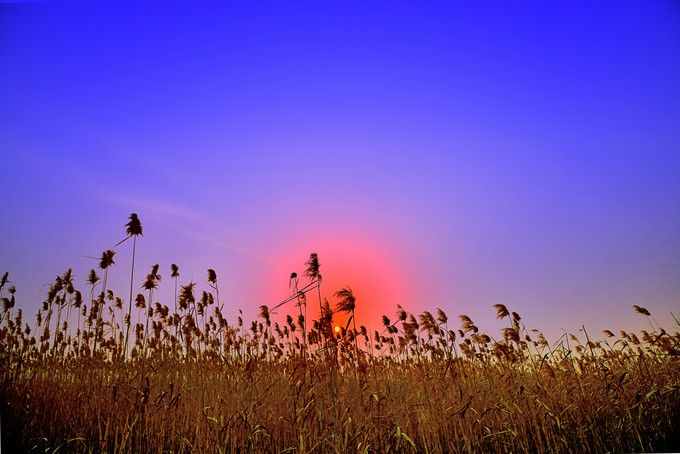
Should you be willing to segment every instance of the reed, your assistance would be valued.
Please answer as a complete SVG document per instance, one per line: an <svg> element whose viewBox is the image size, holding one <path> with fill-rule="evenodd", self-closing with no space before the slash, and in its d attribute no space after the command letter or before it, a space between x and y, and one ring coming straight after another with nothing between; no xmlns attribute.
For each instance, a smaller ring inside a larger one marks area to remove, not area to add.
<svg viewBox="0 0 680 454"><path fill-rule="evenodd" d="M167 303L155 300L162 281L156 264L140 285L148 295L138 294L134 303L141 313L132 336L128 338L131 310L106 282L107 273L114 271L114 251L107 250L102 257L103 282L98 298L94 292L100 281L94 269L83 284L88 290L81 293L70 270L56 278L32 323L17 306L8 272L0 280L2 311L0 330L0 387L3 447L9 452L376 452L604 452L679 450L677 423L680 418L680 333L667 331L655 322L649 309L636 305L632 311L650 321L651 329L633 332L605 330L603 339L570 333L551 343L540 330L526 328L521 316L501 303L493 306L497 318L509 320L498 336L483 332L468 315L459 315L460 328L449 327L450 317L441 309L414 314L399 306L374 329L356 325L356 307L362 304L348 287L334 293L336 312L320 292L319 258L313 253L306 275L310 282L291 285L290 306L276 305L293 311L280 325L274 309L262 304L256 321L224 319L215 270L209 269L206 283L181 283L177 264L171 267L175 297ZM302 309L307 291L317 291L322 316L308 323ZM333 320L338 311L348 313L347 323L336 333ZM101 317L106 304L111 317Z"/></svg>

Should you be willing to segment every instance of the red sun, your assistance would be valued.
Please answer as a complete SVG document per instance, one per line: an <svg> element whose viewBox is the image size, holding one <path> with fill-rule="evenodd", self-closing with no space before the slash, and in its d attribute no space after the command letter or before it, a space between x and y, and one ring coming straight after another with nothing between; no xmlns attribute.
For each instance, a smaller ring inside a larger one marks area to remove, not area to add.
<svg viewBox="0 0 680 454"><path fill-rule="evenodd" d="M322 276L321 289L322 298L327 299L334 309L338 299L334 294L342 288L351 288L356 298L356 316L357 329L361 324L371 328L379 328L383 313L393 320L397 303L412 308L407 295L409 288L408 275L403 268L403 259L397 249L397 242L363 232L340 230L323 234L314 234L299 238L278 249L271 258L272 265L265 282L272 290L267 292L267 297L273 306L291 294L288 288L288 280L291 273L296 272L299 277L299 287L303 287L310 280L304 273L309 254L313 252L317 253L321 265L320 272ZM318 318L319 310L318 291L312 291L307 294L307 312L309 320ZM278 310L278 320L287 314L295 314L296 310L293 301ZM334 318L334 325L344 327L349 318L348 314L337 313Z"/></svg>

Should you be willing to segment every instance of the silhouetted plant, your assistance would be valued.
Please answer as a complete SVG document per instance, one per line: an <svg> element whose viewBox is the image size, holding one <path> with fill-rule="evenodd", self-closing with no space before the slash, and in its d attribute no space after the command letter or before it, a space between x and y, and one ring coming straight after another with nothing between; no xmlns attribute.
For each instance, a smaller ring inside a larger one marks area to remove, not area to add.
<svg viewBox="0 0 680 454"><path fill-rule="evenodd" d="M317 253L311 253L309 259L306 263L305 275L310 278L311 281L316 282L318 299L319 304L320 314L322 310L322 306L321 285L322 277L320 273L320 264L319 259Z"/></svg>
<svg viewBox="0 0 680 454"><path fill-rule="evenodd" d="M145 312L146 316L145 327L145 339L143 345L144 352L146 349L146 345L148 337L148 329L149 319L153 313L153 292L158 286L158 284L161 279L161 275L158 273L159 269L159 265L157 264L152 266L151 272L147 276L142 286L148 293L148 297L149 307Z"/></svg>
<svg viewBox="0 0 680 454"><path fill-rule="evenodd" d="M179 268L174 262L171 266L171 276L174 280L174 310L175 316L177 313L178 283L179 275L180 277ZM179 328L179 324L180 323L176 322L175 329L175 336L178 337Z"/></svg>
<svg viewBox="0 0 680 454"><path fill-rule="evenodd" d="M132 308L132 299L134 276L134 270L136 250L136 243L137 237L143 235L143 228L137 214L132 212L129 217L129 221L126 225L126 232L127 236L116 245L121 244L131 238L133 241L132 260L131 267L130 286L128 310L127 316L130 320ZM131 319L126 328L125 342L123 348L123 356L126 355L128 343Z"/></svg>
<svg viewBox="0 0 680 454"><path fill-rule="evenodd" d="M111 250L107 250L102 253L99 265L100 269L104 272L104 276L103 280L102 289L98 298L92 302L91 310L94 310L96 314L95 333L93 348L93 354L96 353L98 343L102 329L102 313L105 302L104 298L107 287L108 275L108 271L111 266L115 264L114 259L115 255L115 251Z"/></svg>
<svg viewBox="0 0 680 454"><path fill-rule="evenodd" d="M356 340L356 319L355 314L356 302L356 298L350 288L344 288L338 291L334 294L340 299L336 305L336 311L351 314L350 319L347 323L348 326L350 321L353 323L355 350L356 360L359 361L358 350L358 344Z"/></svg>

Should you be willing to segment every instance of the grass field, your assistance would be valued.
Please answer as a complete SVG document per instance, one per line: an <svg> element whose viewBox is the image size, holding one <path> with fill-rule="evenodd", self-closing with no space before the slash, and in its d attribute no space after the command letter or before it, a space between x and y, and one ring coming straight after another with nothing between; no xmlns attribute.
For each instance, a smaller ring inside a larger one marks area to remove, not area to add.
<svg viewBox="0 0 680 454"><path fill-rule="evenodd" d="M349 287L332 293L333 304L321 298L318 255L311 254L304 277L291 274L291 296L274 307L261 306L257 321L224 320L216 272L209 270L203 292L193 283L180 284L179 267L171 265L169 281L176 287L176 301L152 303L161 278L159 265L154 266L142 282L143 292L132 298L119 297L105 283L116 252L107 249L101 256L98 270L92 270L82 290L78 290L70 269L55 279L34 320L28 321L15 301L15 291L6 272L0 286L3 307L0 334L0 392L2 399L2 446L9 452L528 452L613 452L680 450L677 425L680 420L680 334L665 331L643 306L632 308L649 331L588 333L584 328L550 342L540 331L527 328L518 314L499 304L492 309L507 325L498 335L484 334L466 314L451 319L441 310L411 314L398 306L376 330L361 326L355 318L356 298ZM308 303L321 305L320 319L306 321ZM274 309L293 311L282 324L272 320Z"/></svg>

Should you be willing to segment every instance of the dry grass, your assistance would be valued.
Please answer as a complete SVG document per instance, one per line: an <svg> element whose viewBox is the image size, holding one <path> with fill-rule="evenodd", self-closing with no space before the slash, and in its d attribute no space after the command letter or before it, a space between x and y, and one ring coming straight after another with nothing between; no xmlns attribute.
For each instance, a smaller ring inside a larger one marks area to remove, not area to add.
<svg viewBox="0 0 680 454"><path fill-rule="evenodd" d="M550 344L541 333L525 328L519 315L500 305L493 306L497 316L509 322L497 340L482 332L468 316L460 315L461 329L448 329L449 318L442 310L413 315L398 307L394 323L387 314L380 329L371 334L365 327L347 327L337 334L332 331L333 310L324 303L320 320L305 324L306 293L317 288L314 280L295 291L289 301L298 306L284 324L273 323L269 307L260 308L261 319L245 326L240 318L233 325L222 318L216 274L210 269L207 289L199 297L194 283L178 287L178 300L168 305L149 304L160 279L156 266L143 282L147 297L137 297L132 319L138 313L128 356L123 356L127 312L122 300L105 287L97 298L94 286L104 284L90 274L88 290L76 291L70 270L54 282L31 330L14 303L14 293L5 275L0 290L4 305L0 333L0 381L3 447L10 452L401 452L610 452L680 450L676 424L680 419L680 333L670 334L654 323L648 310L637 305L634 311L650 320L653 330L634 333L604 331L605 340L595 341L584 330ZM341 308L351 313L357 303L349 289L341 290Z"/></svg>

